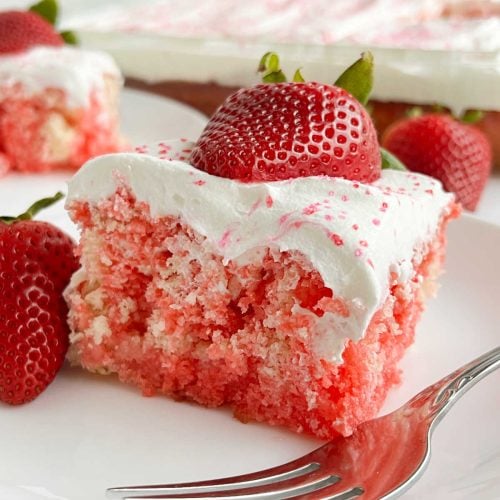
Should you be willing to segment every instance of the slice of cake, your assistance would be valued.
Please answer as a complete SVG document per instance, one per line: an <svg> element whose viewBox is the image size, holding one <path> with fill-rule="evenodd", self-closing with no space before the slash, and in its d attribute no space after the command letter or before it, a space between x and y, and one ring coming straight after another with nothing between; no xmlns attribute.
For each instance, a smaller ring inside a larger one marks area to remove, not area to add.
<svg viewBox="0 0 500 500"><path fill-rule="evenodd" d="M9 11L0 13L0 131L0 174L10 170L37 172L59 169L77 169L88 159L97 155L122 149L124 145L118 130L118 98L122 83L120 71L110 56L101 52L90 51L64 45L62 39L47 22L32 12Z"/></svg>
<svg viewBox="0 0 500 500"><path fill-rule="evenodd" d="M201 172L179 158L188 158L189 143L161 143L157 149L104 156L89 162L70 182L67 205L72 217L82 230L80 248L82 269L76 273L67 292L71 333L70 362L100 373L117 373L121 380L138 385L146 396L161 393L211 406L230 404L239 419L265 421L324 438L350 433L359 422L375 416L389 389L400 381L397 363L413 340L415 326L427 297L432 291L443 260L446 223L455 213L452 195L444 193L439 183L423 175L384 169L381 178L370 185L333 177L311 177L267 183L241 183Z"/></svg>

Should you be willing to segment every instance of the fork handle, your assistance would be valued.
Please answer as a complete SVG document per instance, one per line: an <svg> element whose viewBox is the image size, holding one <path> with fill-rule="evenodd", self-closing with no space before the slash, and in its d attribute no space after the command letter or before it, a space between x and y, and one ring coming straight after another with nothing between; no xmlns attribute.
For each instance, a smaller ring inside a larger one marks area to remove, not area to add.
<svg viewBox="0 0 500 500"><path fill-rule="evenodd" d="M429 406L425 405L428 411L428 415L436 424L440 421L458 399L459 399L480 380L500 367L500 346L499 346L475 359L434 384L414 399L418 406L422 406L422 397L427 400Z"/></svg>

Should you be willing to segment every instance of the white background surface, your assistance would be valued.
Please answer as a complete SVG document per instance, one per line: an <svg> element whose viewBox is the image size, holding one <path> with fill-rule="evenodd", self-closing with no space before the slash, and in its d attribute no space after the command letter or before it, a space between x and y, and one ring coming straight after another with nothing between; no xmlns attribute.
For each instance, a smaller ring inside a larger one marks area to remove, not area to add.
<svg viewBox="0 0 500 500"><path fill-rule="evenodd" d="M313 439L263 425L238 423L227 410L210 410L187 403L176 403L166 398L142 398L136 389L120 384L113 378L92 375L66 367L46 392L31 404L19 407L0 406L0 500L103 500L105 487L127 484L188 481L248 472L285 462L317 447L320 443ZM447 270L438 298L430 303L417 332L417 339L403 360L404 384L390 394L384 410L395 408L421 389L465 362L498 344L500 340L500 268L498 264L500 229L468 217L451 225ZM428 498L497 500L500 496L500 427L498 423L500 374L498 370L465 396L438 427L433 440L433 455L426 475L403 497L409 500ZM124 130L134 142L147 142L176 135L197 137L206 119L188 108L158 97L128 91L124 93L123 112ZM23 210L35 198L51 194L64 186L65 174L36 176L8 176L0 181L0 213ZM478 214L485 219L498 216L497 195L499 182L491 182ZM76 234L60 203L43 216Z"/></svg>

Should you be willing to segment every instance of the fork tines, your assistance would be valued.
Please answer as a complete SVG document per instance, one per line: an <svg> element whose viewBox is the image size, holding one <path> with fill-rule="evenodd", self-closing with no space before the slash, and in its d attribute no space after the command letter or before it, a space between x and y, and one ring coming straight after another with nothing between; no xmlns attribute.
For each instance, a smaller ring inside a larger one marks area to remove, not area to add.
<svg viewBox="0 0 500 500"><path fill-rule="evenodd" d="M122 487L111 488L107 490L107 498L119 500L150 500L214 498L242 500L253 499L278 500L292 498L304 498L346 500L362 495L363 491L360 487L351 488L339 492L340 477L330 473L322 472L320 463L314 461L299 463L304 461L295 461L281 466L255 473L218 480L191 483Z"/></svg>

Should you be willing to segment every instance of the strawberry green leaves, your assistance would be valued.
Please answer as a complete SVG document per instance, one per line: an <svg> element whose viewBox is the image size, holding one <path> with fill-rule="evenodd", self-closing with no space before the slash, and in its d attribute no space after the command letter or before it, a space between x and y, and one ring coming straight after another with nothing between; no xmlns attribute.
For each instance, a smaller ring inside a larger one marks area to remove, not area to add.
<svg viewBox="0 0 500 500"><path fill-rule="evenodd" d="M37 3L31 6L29 10L43 18L55 27L58 21L59 15L59 8L57 0L42 0ZM59 34L66 44L73 45L78 45L78 39L73 31L65 31L59 32Z"/></svg>
<svg viewBox="0 0 500 500"><path fill-rule="evenodd" d="M361 57L344 71L335 82L335 86L342 88L348 92L362 104L366 106L373 86L373 55L369 52L363 52ZM273 52L267 52L260 60L257 72L262 73L262 79L263 83L280 83L288 81L286 76L282 70L280 65L279 56ZM305 80L302 75L300 69L296 69L292 82L304 82Z"/></svg>
<svg viewBox="0 0 500 500"><path fill-rule="evenodd" d="M301 72L301 68L298 68L295 72L293 77L292 82L305 82L305 80L302 75Z"/></svg>
<svg viewBox="0 0 500 500"><path fill-rule="evenodd" d="M381 147L380 150L382 160L381 169L389 169L403 171L407 171L407 169L403 163L391 153L385 149Z"/></svg>
<svg viewBox="0 0 500 500"><path fill-rule="evenodd" d="M257 71L262 74L262 83L281 83L289 81L280 66L279 56L273 52L267 52L260 60ZM297 83L306 82L301 73L301 70L299 67L295 72L292 81Z"/></svg>
<svg viewBox="0 0 500 500"><path fill-rule="evenodd" d="M460 120L464 123L470 124L474 124L477 123L482 120L484 116L484 112L483 112L479 110L467 110L460 116Z"/></svg>
<svg viewBox="0 0 500 500"><path fill-rule="evenodd" d="M78 45L78 39L74 32L72 31L63 31L59 33L62 38L66 44L71 45Z"/></svg>
<svg viewBox="0 0 500 500"><path fill-rule="evenodd" d="M350 66L339 76L334 85L342 88L348 92L362 104L365 105L368 101L373 85L373 55L369 52L363 52L360 59L359 59Z"/></svg>
<svg viewBox="0 0 500 500"><path fill-rule="evenodd" d="M257 72L262 73L262 81L265 83L278 83L287 82L287 79L280 67L279 57L276 53L272 52L267 52L260 60Z"/></svg>
<svg viewBox="0 0 500 500"><path fill-rule="evenodd" d="M41 0L41 1L33 5L28 10L37 14L49 22L50 24L55 25L57 21L58 15L58 5L56 0Z"/></svg>

